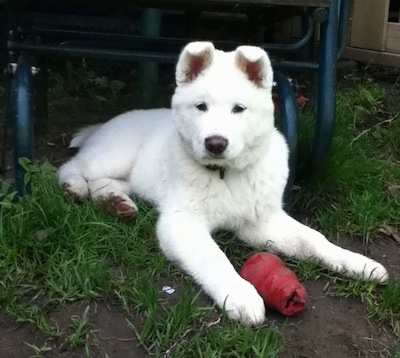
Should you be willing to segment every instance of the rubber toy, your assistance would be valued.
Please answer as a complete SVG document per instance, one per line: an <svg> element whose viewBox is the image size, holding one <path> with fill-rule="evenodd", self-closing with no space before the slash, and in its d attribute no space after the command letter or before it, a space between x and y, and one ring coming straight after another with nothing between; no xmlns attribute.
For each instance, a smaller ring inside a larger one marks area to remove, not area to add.
<svg viewBox="0 0 400 358"><path fill-rule="evenodd" d="M285 266L280 258L273 254L265 252L261 252L251 256L243 265L240 274L243 278L253 284L259 293L263 298L267 308L279 311L282 315L290 316L294 315L302 311L305 307L307 296L306 290L299 282L295 273Z"/></svg>

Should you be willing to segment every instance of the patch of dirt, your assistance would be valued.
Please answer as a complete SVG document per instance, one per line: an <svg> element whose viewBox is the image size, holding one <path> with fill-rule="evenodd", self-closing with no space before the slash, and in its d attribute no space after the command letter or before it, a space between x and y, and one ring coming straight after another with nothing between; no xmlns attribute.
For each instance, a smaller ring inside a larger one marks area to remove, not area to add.
<svg viewBox="0 0 400 358"><path fill-rule="evenodd" d="M303 313L285 320L281 317L271 316L284 326L283 343L280 357L300 357L315 358L319 357L340 358L363 357L388 357L389 350L395 345L399 338L393 333L392 328L385 324L379 322L373 318L368 318L367 306L358 299L350 298L342 298L331 294L325 280L320 279L316 281L307 281L303 283L308 293L307 308ZM361 253L364 253L383 264L388 270L390 277L394 279L400 279L400 251L398 245L393 241L386 240L385 242L371 243L367 252L364 251L360 241L344 239L337 243L342 247Z"/></svg>
<svg viewBox="0 0 400 358"><path fill-rule="evenodd" d="M331 358L356 357L376 357L387 356L387 347L391 347L396 340L388 328L366 317L366 307L359 300L346 298L331 297L323 291L326 283L322 280L304 283L308 293L307 311L287 320L284 333L281 357L327 357Z"/></svg>
<svg viewBox="0 0 400 358"><path fill-rule="evenodd" d="M46 357L76 358L87 357L85 346L80 345L76 348L71 348L71 340L74 333L73 317L84 317L85 310L89 305L87 330L83 332L83 339L90 342L90 350L93 357L116 357L120 358L147 357L147 352L140 346L133 330L128 324L128 320L137 324L142 324L140 317L129 316L117 303L111 300L106 302L79 302L67 305L61 310L50 315L49 320L53 326L58 328L61 337L53 339L48 339L27 324L21 325L13 323L0 314L0 357L9 358L24 358L33 356L34 351L29 345L41 348Z"/></svg>

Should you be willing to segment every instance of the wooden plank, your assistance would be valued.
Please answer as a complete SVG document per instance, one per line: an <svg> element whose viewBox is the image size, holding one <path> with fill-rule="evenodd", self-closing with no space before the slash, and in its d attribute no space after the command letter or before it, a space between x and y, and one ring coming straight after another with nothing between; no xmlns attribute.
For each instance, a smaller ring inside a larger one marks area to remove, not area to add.
<svg viewBox="0 0 400 358"><path fill-rule="evenodd" d="M353 0L353 8L350 32L351 30L350 46L361 48L381 51L385 50L386 44L387 25L389 6L389 0Z"/></svg>
<svg viewBox="0 0 400 358"><path fill-rule="evenodd" d="M347 46L344 52L343 57L344 58L350 59L362 62L382 65L386 66L399 67L400 69L400 54L394 53L377 51L361 49L359 48L355 48Z"/></svg>
<svg viewBox="0 0 400 358"><path fill-rule="evenodd" d="M387 52L391 52L400 53L400 23L388 23L387 35L386 44L386 50Z"/></svg>

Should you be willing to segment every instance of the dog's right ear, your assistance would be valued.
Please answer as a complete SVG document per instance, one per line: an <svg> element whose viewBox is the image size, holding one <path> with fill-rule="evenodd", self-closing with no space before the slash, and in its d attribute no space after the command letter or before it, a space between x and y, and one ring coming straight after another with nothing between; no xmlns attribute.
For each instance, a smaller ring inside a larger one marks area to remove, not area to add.
<svg viewBox="0 0 400 358"><path fill-rule="evenodd" d="M176 71L176 83L178 86L181 85L188 84L195 80L199 75L203 71L211 65L213 58L215 50L214 45L210 42L191 42L185 47L181 53L177 64Z"/></svg>

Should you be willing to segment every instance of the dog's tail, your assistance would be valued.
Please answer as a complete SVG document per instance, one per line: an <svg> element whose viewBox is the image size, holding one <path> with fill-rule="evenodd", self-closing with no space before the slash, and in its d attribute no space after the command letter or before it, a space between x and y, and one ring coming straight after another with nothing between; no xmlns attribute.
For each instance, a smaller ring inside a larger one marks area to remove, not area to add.
<svg viewBox="0 0 400 358"><path fill-rule="evenodd" d="M96 125L91 125L81 129L76 133L74 134L69 146L70 151L71 150L78 150L86 141L101 125L99 124L94 124Z"/></svg>

